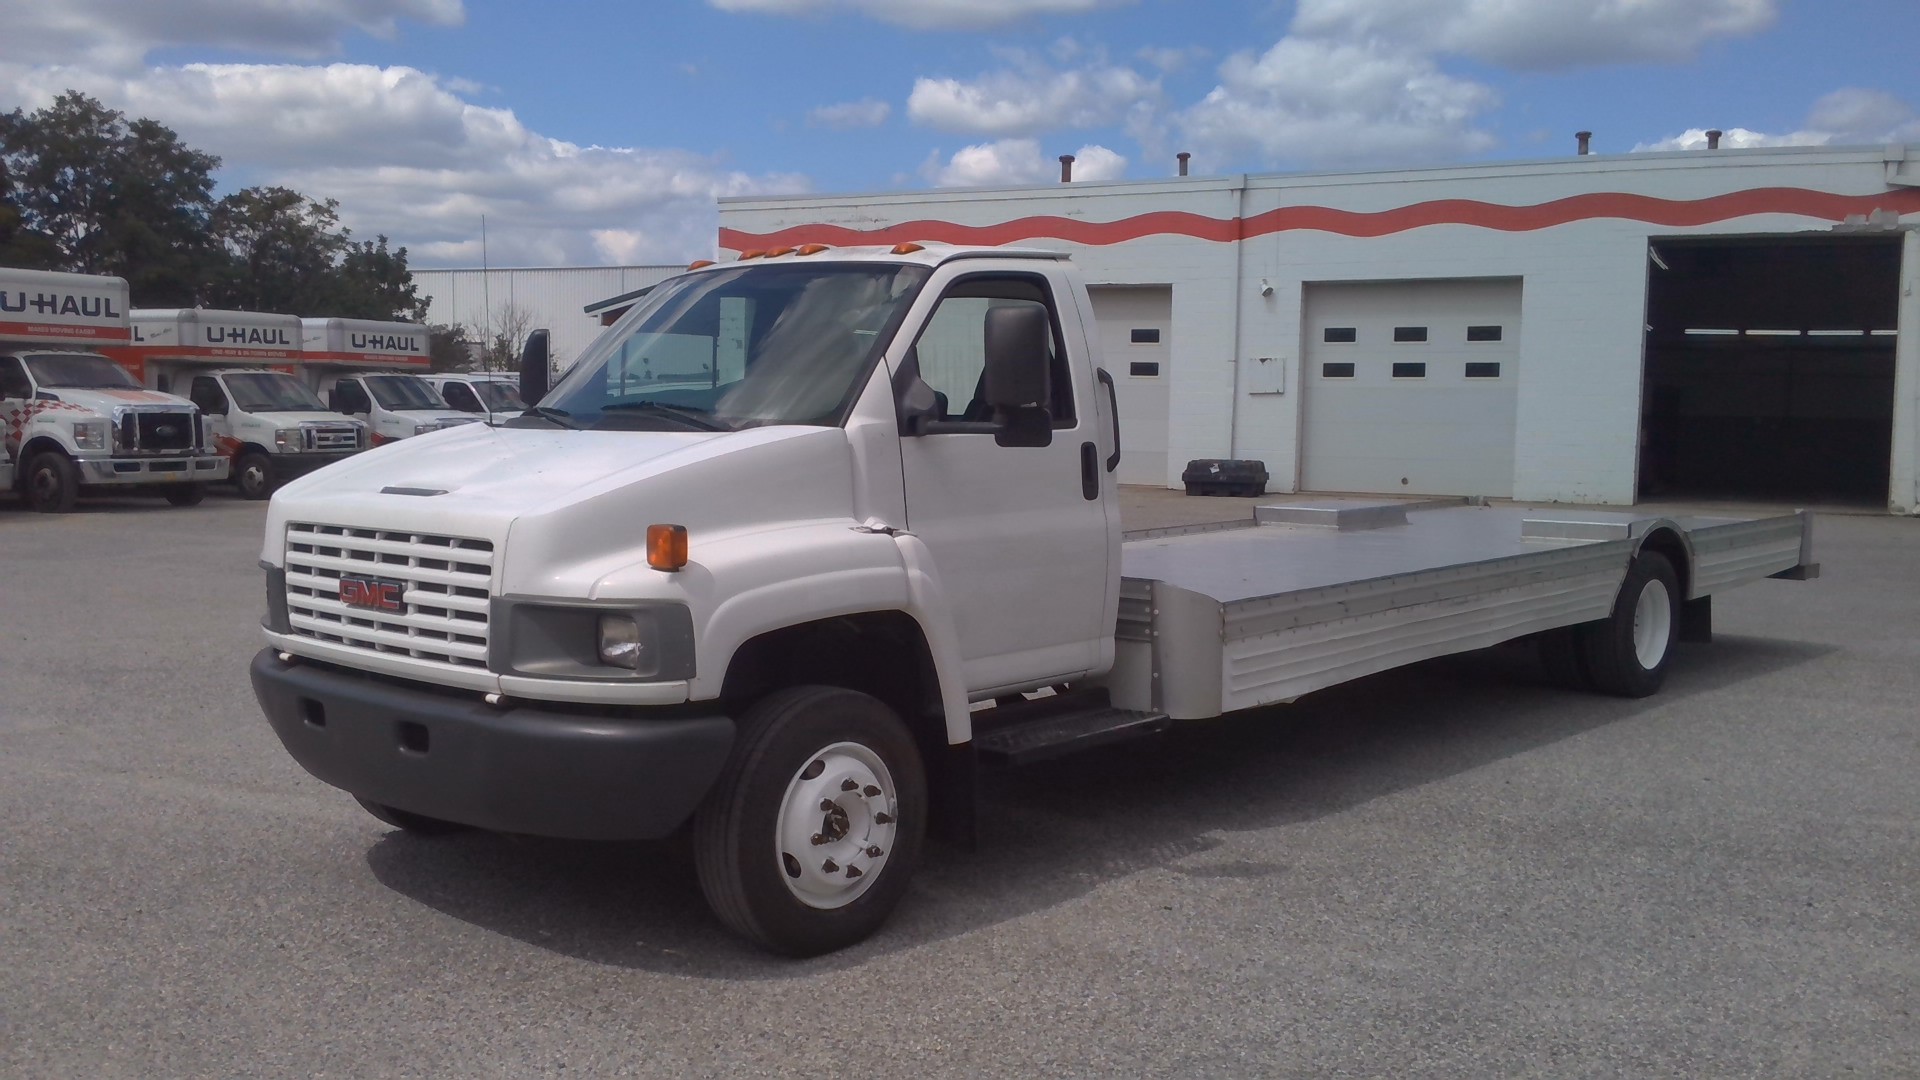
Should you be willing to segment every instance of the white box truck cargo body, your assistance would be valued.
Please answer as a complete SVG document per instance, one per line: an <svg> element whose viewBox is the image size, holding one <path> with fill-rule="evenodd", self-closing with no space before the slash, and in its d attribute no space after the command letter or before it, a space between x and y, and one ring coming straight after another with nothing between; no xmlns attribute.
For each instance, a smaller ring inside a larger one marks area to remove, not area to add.
<svg viewBox="0 0 1920 1080"><path fill-rule="evenodd" d="M201 416L187 400L141 387L133 377L98 350L125 346L131 337L127 283L120 278L0 268L0 421L4 421L5 455L12 472L9 482L33 508L47 512L69 511L82 490L155 491L177 505L191 505L201 499L201 484L227 477L227 462L210 449Z"/></svg>
<svg viewBox="0 0 1920 1080"><path fill-rule="evenodd" d="M802 248L700 269L664 283L611 327L520 419L403 444L289 485L274 498L266 525L267 646L252 662L253 687L291 756L391 825L424 833L461 826L582 839L663 837L690 822L700 883L717 915L737 932L774 949L807 955L843 946L873 931L902 896L929 826L968 838L977 761L1026 762L1277 702L1403 664L1530 636L1563 682L1636 697L1659 689L1677 641L1708 636L1712 594L1751 579L1813 576L1809 518L1798 514L1753 521L1394 504L1312 504L1268 507L1243 524L1122 536L1116 493L1123 435L1085 284L1062 253L904 243L894 248ZM706 380L630 379L631 362L667 340L714 357ZM523 361L531 383L547 366L536 345Z"/></svg>

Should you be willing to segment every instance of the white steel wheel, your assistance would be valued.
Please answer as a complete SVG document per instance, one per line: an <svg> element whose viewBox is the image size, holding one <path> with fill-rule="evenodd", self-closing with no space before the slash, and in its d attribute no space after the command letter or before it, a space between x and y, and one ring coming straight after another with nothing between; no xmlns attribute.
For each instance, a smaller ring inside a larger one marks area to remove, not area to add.
<svg viewBox="0 0 1920 1080"><path fill-rule="evenodd" d="M1658 552L1643 550L1631 563L1608 618L1577 627L1581 665L1594 688L1610 694L1631 697L1645 697L1657 692L1663 682L1675 645L1680 589L1677 574L1669 559Z"/></svg>
<svg viewBox="0 0 1920 1080"><path fill-rule="evenodd" d="M1665 657L1670 646L1673 623L1672 600L1665 584L1656 577L1646 581L1636 602L1632 629L1636 658L1643 669L1652 669L1658 666Z"/></svg>
<svg viewBox="0 0 1920 1080"><path fill-rule="evenodd" d="M884 761L871 749L855 742L838 742L822 749L793 776L781 805L775 854L790 892L805 905L823 909L840 908L861 896L879 877L880 864L893 848L898 814L893 778Z"/></svg>
<svg viewBox="0 0 1920 1080"><path fill-rule="evenodd" d="M798 956L818 955L856 943L878 929L904 894L918 859L929 809L925 776L914 737L890 708L872 696L838 687L806 686L776 690L738 715L735 743L721 774L694 816L692 833L699 883L715 915L733 931L771 950Z"/></svg>

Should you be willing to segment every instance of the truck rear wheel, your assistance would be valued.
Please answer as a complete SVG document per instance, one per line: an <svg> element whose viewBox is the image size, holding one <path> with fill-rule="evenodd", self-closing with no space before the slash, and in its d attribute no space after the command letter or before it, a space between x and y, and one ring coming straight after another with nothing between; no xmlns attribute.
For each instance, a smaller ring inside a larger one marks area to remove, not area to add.
<svg viewBox="0 0 1920 1080"><path fill-rule="evenodd" d="M1601 692L1628 697L1646 697L1658 691L1664 680L1678 632L1680 593L1677 575L1667 557L1656 552L1643 551L1634 559L1607 619L1579 627L1580 656L1591 684Z"/></svg>
<svg viewBox="0 0 1920 1080"><path fill-rule="evenodd" d="M355 796L356 801L371 815L382 822L400 830L422 836L438 835L467 830L466 826L410 812Z"/></svg>
<svg viewBox="0 0 1920 1080"><path fill-rule="evenodd" d="M22 489L29 507L40 513L67 513L74 508L80 484L79 470L72 460L59 451L46 450L29 459L23 476Z"/></svg>
<svg viewBox="0 0 1920 1080"><path fill-rule="evenodd" d="M240 455L234 464L234 483L243 497L249 500L261 500L270 497L275 487L271 460L267 454L257 451L249 451Z"/></svg>
<svg viewBox="0 0 1920 1080"><path fill-rule="evenodd" d="M775 692L749 708L739 720L739 733L729 761L692 822L697 874L710 907L728 928L770 950L798 956L820 955L861 941L881 925L902 896L918 860L924 835L928 801L923 767L912 736L891 709L871 696L840 688L809 685Z"/></svg>

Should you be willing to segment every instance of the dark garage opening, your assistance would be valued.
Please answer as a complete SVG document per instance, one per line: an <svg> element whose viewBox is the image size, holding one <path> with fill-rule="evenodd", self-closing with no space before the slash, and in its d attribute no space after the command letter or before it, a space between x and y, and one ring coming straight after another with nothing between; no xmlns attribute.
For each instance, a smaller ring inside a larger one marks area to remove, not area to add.
<svg viewBox="0 0 1920 1080"><path fill-rule="evenodd" d="M1884 503L1888 489L1893 409L1894 358L1901 246L1898 237L1826 236L1656 240L1650 261L1639 481L1640 496L1787 499Z"/></svg>

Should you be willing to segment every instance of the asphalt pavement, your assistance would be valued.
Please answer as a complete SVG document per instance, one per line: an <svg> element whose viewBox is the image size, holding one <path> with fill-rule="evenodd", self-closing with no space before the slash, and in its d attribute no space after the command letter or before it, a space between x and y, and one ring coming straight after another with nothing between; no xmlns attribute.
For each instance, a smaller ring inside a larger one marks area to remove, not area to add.
<svg viewBox="0 0 1920 1080"><path fill-rule="evenodd" d="M1070 1076L1798 1077L1920 1075L1920 521L1866 515L1822 518L1817 582L1763 582L1716 599L1716 642L1681 647L1663 694L1634 702L1552 689L1525 648L1500 648L1376 677L1246 717L1179 727L1164 739L987 777L980 849L934 846L894 921L864 945L810 962L770 958L726 935L706 913L687 853L679 844L587 844L476 834L426 840L392 832L291 762L259 715L245 677L264 603L258 553L263 507L218 495L193 510L125 499L45 518L0 498L0 1077ZM1134 493L1129 517L1160 523L1171 495ZM1188 499L1202 518L1230 505Z"/></svg>

